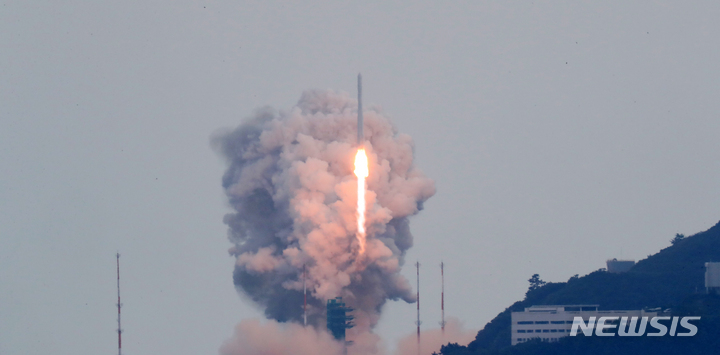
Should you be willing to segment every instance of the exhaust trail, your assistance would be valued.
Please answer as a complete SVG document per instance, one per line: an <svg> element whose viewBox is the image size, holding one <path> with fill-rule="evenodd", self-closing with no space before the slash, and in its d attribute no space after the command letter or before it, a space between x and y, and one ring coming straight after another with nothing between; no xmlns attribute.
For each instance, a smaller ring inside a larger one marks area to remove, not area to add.
<svg viewBox="0 0 720 355"><path fill-rule="evenodd" d="M364 253L366 240L365 221L365 215L366 205L365 201L366 187L365 179L369 176L367 156L364 147L364 127L362 107L362 79L361 74L358 74L358 118L357 125L358 141L357 143L359 148L355 158L355 170L354 172L357 177L358 192L357 193L357 218L358 228L357 237L359 245L359 254L362 255Z"/></svg>

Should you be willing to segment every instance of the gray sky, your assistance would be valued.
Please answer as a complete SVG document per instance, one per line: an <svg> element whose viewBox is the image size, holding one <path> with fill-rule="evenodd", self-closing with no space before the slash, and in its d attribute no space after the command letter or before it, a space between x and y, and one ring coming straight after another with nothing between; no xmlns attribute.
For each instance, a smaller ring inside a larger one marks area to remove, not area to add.
<svg viewBox="0 0 720 355"><path fill-rule="evenodd" d="M0 13L0 354L110 354L116 351L115 316L115 251L122 252L124 350L129 354L214 354L240 320L261 314L235 292L231 278L233 266L222 218L229 210L219 182L225 165L209 146L209 136L220 127L234 127L261 105L289 110L306 88L335 89L355 94L355 74L363 72L365 105L381 105L399 128L415 138L417 165L436 182L438 192L411 223L417 241L407 260L422 262L423 329L436 327L439 320L439 261L446 262L446 312L476 330L525 293L529 276L538 272L545 281L560 281L601 268L608 257L640 259L668 245L675 233L694 234L720 221L720 99L719 4L710 1L496 2L375 2L161 1L4 1ZM377 330L390 342L414 330L414 304L390 303ZM402 273L415 281L410 261Z"/></svg>

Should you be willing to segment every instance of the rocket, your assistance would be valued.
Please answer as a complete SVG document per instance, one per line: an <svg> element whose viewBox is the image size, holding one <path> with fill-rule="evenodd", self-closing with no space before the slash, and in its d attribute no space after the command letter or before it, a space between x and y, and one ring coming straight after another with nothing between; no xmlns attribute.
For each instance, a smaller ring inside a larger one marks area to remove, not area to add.
<svg viewBox="0 0 720 355"><path fill-rule="evenodd" d="M363 132L364 126L363 120L362 101L362 79L361 74L358 74L358 109L357 132L357 143L360 148L364 145L364 130Z"/></svg>

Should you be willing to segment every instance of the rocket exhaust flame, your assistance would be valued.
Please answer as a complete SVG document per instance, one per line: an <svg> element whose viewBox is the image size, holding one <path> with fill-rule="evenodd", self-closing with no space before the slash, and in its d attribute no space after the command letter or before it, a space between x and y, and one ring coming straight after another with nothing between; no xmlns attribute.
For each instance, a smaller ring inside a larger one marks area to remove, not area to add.
<svg viewBox="0 0 720 355"><path fill-rule="evenodd" d="M365 202L366 186L365 179L369 176L368 161L367 156L364 149L362 148L358 150L355 159L355 168L354 172L357 177L358 184L357 199L357 220L358 228L357 237L359 244L359 254L362 255L365 250L366 237L365 222L366 200Z"/></svg>
<svg viewBox="0 0 720 355"><path fill-rule="evenodd" d="M366 187L365 179L369 176L368 160L363 146L364 140L364 126L362 104L362 79L361 74L358 74L358 118L357 123L358 127L357 131L359 148L355 158L355 174L358 180L357 203L357 237L359 245L359 255L363 254L365 250L366 238L365 223L366 201L365 203Z"/></svg>

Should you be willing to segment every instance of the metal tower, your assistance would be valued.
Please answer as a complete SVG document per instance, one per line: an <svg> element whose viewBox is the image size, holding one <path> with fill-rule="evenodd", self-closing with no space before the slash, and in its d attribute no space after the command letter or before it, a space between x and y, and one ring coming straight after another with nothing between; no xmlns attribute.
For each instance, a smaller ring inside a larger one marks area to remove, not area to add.
<svg viewBox="0 0 720 355"><path fill-rule="evenodd" d="M335 339L343 341L345 340L345 330L353 327L354 323L351 321L355 318L351 315L347 314L354 309L346 306L344 302L342 302L342 297L337 297L334 299L327 300L327 329L331 332Z"/></svg>
<svg viewBox="0 0 720 355"><path fill-rule="evenodd" d="M444 313L444 264L441 260L440 269L441 267L441 311L442 317L440 322L439 322L441 326L442 332L444 335L445 327L446 323Z"/></svg>
<svg viewBox="0 0 720 355"><path fill-rule="evenodd" d="M419 286L419 270L420 264L418 260L415 265L416 266L417 278L417 291L416 289L417 295L417 319L416 323L417 327L417 345L418 355L420 352L420 326L422 322L421 323L420 316L420 307Z"/></svg>
<svg viewBox="0 0 720 355"><path fill-rule="evenodd" d="M307 326L307 299L306 278L306 266L307 265L303 264L303 293L304 297L303 310L303 321L304 326Z"/></svg>
<svg viewBox="0 0 720 355"><path fill-rule="evenodd" d="M118 355L122 355L121 348L121 336L122 332L121 323L121 310L122 304L120 298L120 283L119 262L120 254L118 253L116 254L117 272L117 280L118 300L117 304L118 312L118 327L117 331L118 335Z"/></svg>

